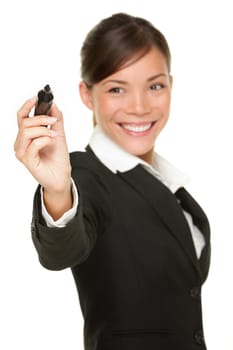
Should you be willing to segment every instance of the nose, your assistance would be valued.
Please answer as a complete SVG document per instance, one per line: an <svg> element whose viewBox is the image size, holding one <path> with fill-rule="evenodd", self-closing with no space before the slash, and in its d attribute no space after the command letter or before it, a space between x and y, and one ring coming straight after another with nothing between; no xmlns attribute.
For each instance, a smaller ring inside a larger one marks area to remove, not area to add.
<svg viewBox="0 0 233 350"><path fill-rule="evenodd" d="M148 97L145 93L141 92L134 92L129 95L125 106L126 111L128 114L132 114L140 117L145 115L149 114L151 109L150 102L149 98Z"/></svg>

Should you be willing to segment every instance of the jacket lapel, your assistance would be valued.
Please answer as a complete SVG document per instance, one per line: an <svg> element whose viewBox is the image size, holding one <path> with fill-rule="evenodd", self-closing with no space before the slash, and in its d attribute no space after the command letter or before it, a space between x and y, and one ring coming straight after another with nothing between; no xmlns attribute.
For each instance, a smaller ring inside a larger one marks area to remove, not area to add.
<svg viewBox="0 0 233 350"><path fill-rule="evenodd" d="M157 179L146 171L141 165L138 165L130 171L124 172L118 172L117 174L132 187L141 194L141 195L154 210L163 222L163 223L178 242L186 254L192 264L198 272L200 276L202 275L191 235L187 222L183 214L182 210L175 197L170 190Z"/></svg>
<svg viewBox="0 0 233 350"><path fill-rule="evenodd" d="M209 222L207 217L202 209L192 196L183 188L180 188L176 193L177 198L179 198L181 202L181 206L188 212L192 215L193 220L194 224L198 227L204 236L206 245L205 246L200 257L199 262L201 266L201 270L203 275L203 279L206 279L208 273L210 262L210 229Z"/></svg>
<svg viewBox="0 0 233 350"><path fill-rule="evenodd" d="M176 197L180 200L182 208L191 214L193 218L194 224L198 226L201 231L204 235L206 241L208 242L210 238L210 229L208 219L202 209L192 196L182 187L176 193Z"/></svg>

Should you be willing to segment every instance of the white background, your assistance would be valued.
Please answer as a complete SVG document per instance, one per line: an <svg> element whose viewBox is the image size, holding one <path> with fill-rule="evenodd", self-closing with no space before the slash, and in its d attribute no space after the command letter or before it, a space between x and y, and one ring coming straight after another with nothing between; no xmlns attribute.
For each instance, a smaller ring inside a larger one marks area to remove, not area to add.
<svg viewBox="0 0 233 350"><path fill-rule="evenodd" d="M147 18L164 33L168 40L173 55L172 70L174 78L174 88L170 122L160 137L156 146L159 152L191 176L192 180L188 188L204 208L210 219L212 230L212 261L209 277L203 289L203 307L205 336L209 350L233 350L232 324L233 304L232 268L233 264L232 192L232 88L233 68L232 37L233 27L231 1L222 0L216 1L161 0L128 2L124 0L113 1L101 0L95 2L71 0L61 1L6 0L1 2L0 9L0 93L1 115L0 138L1 181L0 282L0 317L1 325L0 348L6 350L20 349L47 350L82 349L82 319L76 290L70 271L52 272L40 267L30 236L30 227L32 199L36 184L24 167L14 157L13 144L17 132L16 111L26 99L36 94L37 90L48 83L52 86L57 103L64 114L68 141L70 151L81 149L87 144L92 127L91 113L83 107L78 95L79 71L79 51L86 32L101 19L115 12L126 12Z"/></svg>

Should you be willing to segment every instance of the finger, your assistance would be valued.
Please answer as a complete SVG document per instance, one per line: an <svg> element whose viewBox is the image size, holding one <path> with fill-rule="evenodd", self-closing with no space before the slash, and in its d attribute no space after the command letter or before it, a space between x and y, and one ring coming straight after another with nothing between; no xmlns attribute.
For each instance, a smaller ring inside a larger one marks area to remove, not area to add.
<svg viewBox="0 0 233 350"><path fill-rule="evenodd" d="M51 138L47 137L41 137L43 138L38 138L33 140L29 147L27 149L22 159L20 159L22 162L29 170L35 178L39 176L39 166L41 163L41 151L45 148L53 145L53 141ZM39 179L38 180L40 183Z"/></svg>
<svg viewBox="0 0 233 350"><path fill-rule="evenodd" d="M25 154L28 160L30 160L31 165L35 168L35 164L32 163L32 160L37 158L39 157L40 159L40 152L45 148L52 145L54 141L52 138L48 137L41 137L33 140L27 149L27 151Z"/></svg>
<svg viewBox="0 0 233 350"><path fill-rule="evenodd" d="M35 96L30 99L26 101L18 111L17 114L17 118L18 126L20 127L22 122L24 118L28 117L32 109L35 105L37 101L37 97Z"/></svg>
<svg viewBox="0 0 233 350"><path fill-rule="evenodd" d="M27 151L27 149L29 146L34 140L46 137L49 138L53 138L56 136L56 132L47 128L41 127L37 127L39 128L26 128L19 132L16 139L14 146L14 148L16 156L19 160L23 159L24 155Z"/></svg>
<svg viewBox="0 0 233 350"><path fill-rule="evenodd" d="M55 122L56 124L57 119L56 117L52 117L45 115L39 115L41 116L37 116L26 118L24 118L21 124L21 127L24 128L31 128L35 127L53 125Z"/></svg>

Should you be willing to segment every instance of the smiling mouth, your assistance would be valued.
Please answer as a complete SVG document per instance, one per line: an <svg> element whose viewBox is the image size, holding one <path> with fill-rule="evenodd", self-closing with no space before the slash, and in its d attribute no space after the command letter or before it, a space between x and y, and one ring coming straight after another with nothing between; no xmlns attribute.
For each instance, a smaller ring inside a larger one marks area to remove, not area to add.
<svg viewBox="0 0 233 350"><path fill-rule="evenodd" d="M139 124L121 123L120 126L125 130L131 133L137 134L146 133L148 131L154 126L155 122L149 122L151 123Z"/></svg>

